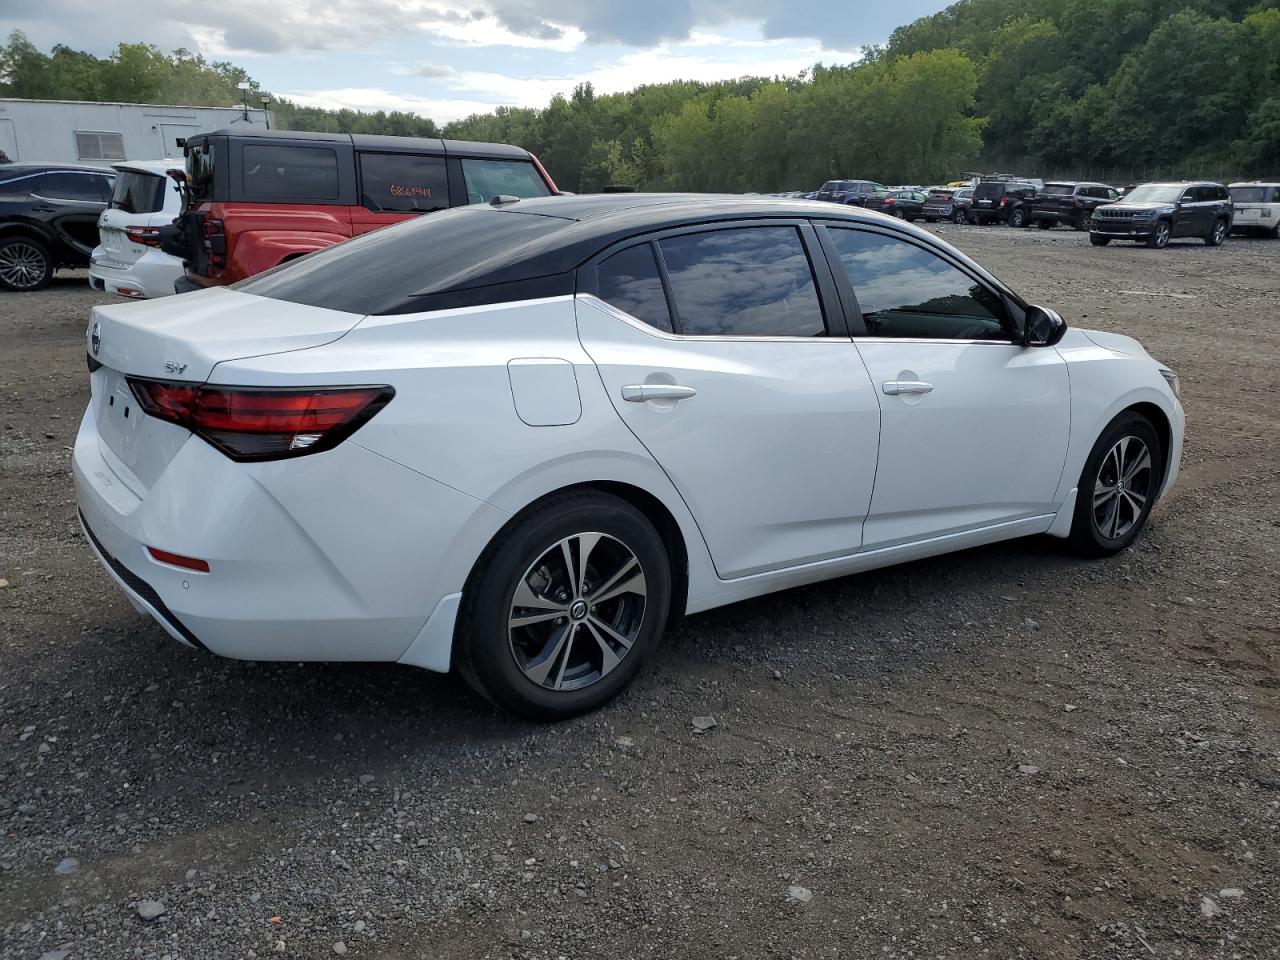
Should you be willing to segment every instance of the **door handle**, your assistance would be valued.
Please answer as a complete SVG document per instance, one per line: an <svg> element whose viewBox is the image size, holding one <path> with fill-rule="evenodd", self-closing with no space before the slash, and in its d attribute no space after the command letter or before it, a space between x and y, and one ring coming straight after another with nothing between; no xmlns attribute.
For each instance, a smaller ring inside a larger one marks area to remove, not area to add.
<svg viewBox="0 0 1280 960"><path fill-rule="evenodd" d="M887 381L882 384L882 390L884 394L892 396L917 394L921 395L931 393L934 388L933 384L922 381Z"/></svg>
<svg viewBox="0 0 1280 960"><path fill-rule="evenodd" d="M644 402L652 400L680 400L690 398L696 395L696 391L693 387L658 383L660 384L640 384L623 386L621 391L623 400L630 402Z"/></svg>

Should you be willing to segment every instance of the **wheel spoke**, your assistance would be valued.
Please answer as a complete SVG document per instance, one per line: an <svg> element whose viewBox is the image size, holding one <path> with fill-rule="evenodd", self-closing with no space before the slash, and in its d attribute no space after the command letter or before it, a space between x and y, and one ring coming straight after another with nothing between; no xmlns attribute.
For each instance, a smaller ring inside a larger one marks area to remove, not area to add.
<svg viewBox="0 0 1280 960"><path fill-rule="evenodd" d="M572 655L573 644L579 629L580 623L568 623L567 639L564 645L564 652L560 659L560 665L554 685L554 689L562 689L563 685L565 672Z"/></svg>
<svg viewBox="0 0 1280 960"><path fill-rule="evenodd" d="M527 579L520 579L513 600L513 607L544 611L554 611L558 614L562 614L567 610L567 606L534 593L528 584Z"/></svg>
<svg viewBox="0 0 1280 960"><path fill-rule="evenodd" d="M638 561L633 557L629 557L617 571L594 591L585 597L589 603L596 604L602 603L625 592L637 592L644 593L644 577L638 566ZM639 589L636 591L636 581L639 581Z"/></svg>
<svg viewBox="0 0 1280 960"><path fill-rule="evenodd" d="M589 619L585 623L601 652L601 667L600 672L602 677L611 672L620 662L620 658L614 651L600 631L596 623Z"/></svg>
<svg viewBox="0 0 1280 960"><path fill-rule="evenodd" d="M1114 502L1112 511L1110 515L1107 535L1111 538L1116 538L1119 526L1120 514L1120 510L1122 499L1118 496Z"/></svg>
<svg viewBox="0 0 1280 960"><path fill-rule="evenodd" d="M630 649L632 641L618 632L599 618L593 615L588 617L586 622L609 638L613 640L625 649Z"/></svg>
<svg viewBox="0 0 1280 960"><path fill-rule="evenodd" d="M591 553L603 537L598 533L586 533L577 537L579 570L573 582L577 596L584 596L589 557Z"/></svg>
<svg viewBox="0 0 1280 960"><path fill-rule="evenodd" d="M513 614L509 621L509 627L513 629L554 620L566 616L565 610L550 611L524 615Z"/></svg>
<svg viewBox="0 0 1280 960"><path fill-rule="evenodd" d="M1117 494L1114 487L1105 485L1100 480L1095 484L1094 497L1094 505L1095 509L1104 504Z"/></svg>
<svg viewBox="0 0 1280 960"><path fill-rule="evenodd" d="M1141 454L1133 460L1123 475L1123 479L1126 483L1143 470L1151 467L1151 456L1144 444L1141 450Z"/></svg>
<svg viewBox="0 0 1280 960"><path fill-rule="evenodd" d="M554 631L546 644L536 657L530 660L523 668L526 675L536 684L544 687L548 675L557 662L561 659L561 654L577 629L577 624L569 623ZM562 664L558 677L562 679L564 668ZM563 659L567 661L567 650Z"/></svg>
<svg viewBox="0 0 1280 960"><path fill-rule="evenodd" d="M1139 511L1145 504L1147 499L1146 495L1137 492L1133 490L1125 490L1125 496L1135 503Z"/></svg>

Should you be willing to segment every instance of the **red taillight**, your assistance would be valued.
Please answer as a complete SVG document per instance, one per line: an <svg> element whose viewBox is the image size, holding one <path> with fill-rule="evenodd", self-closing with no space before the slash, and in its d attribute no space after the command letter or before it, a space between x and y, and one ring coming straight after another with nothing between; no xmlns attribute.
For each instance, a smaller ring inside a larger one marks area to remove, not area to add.
<svg viewBox="0 0 1280 960"><path fill-rule="evenodd" d="M883 201L883 205L886 206L895 205L895 198L889 197Z"/></svg>
<svg viewBox="0 0 1280 960"><path fill-rule="evenodd" d="M1005 206L1009 203L1008 197L1002 197L1000 200L1000 206Z"/></svg>
<svg viewBox="0 0 1280 960"><path fill-rule="evenodd" d="M277 459L332 449L374 415L395 395L390 385L286 389L208 386L128 378L129 385L146 414L186 427L235 460Z"/></svg>
<svg viewBox="0 0 1280 960"><path fill-rule="evenodd" d="M223 221L219 219L206 218L203 222L203 231L202 243L209 265L216 267L225 267L227 247Z"/></svg>
<svg viewBox="0 0 1280 960"><path fill-rule="evenodd" d="M151 226L146 227L132 227L126 228L125 233L129 240L135 243L151 247L159 247L160 228Z"/></svg>
<svg viewBox="0 0 1280 960"><path fill-rule="evenodd" d="M153 547L147 547L149 554L157 561L197 572L208 573L210 569L208 562L200 559L188 557Z"/></svg>

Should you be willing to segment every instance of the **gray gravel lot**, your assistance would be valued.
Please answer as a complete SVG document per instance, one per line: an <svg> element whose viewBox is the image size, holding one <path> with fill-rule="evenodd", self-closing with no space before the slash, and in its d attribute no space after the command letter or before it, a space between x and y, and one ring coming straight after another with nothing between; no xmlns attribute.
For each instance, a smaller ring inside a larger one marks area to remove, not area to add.
<svg viewBox="0 0 1280 960"><path fill-rule="evenodd" d="M1036 301L1058 307L1071 324L1132 333L1181 374L1189 423L1183 479L1134 548L1108 561L1078 561L1049 539L1018 541L787 592L690 618L628 694L600 713L558 726L534 726L494 712L454 679L389 665L258 664L220 660L182 649L120 597L80 541L69 474L69 450L86 398L83 329L94 295L78 273L35 295L0 295L0 958L433 957L1255 958L1280 956L1280 400L1280 243L1234 238L1223 247L1091 248L1084 234L941 226L939 231ZM693 717L714 716L716 726L698 732Z"/></svg>

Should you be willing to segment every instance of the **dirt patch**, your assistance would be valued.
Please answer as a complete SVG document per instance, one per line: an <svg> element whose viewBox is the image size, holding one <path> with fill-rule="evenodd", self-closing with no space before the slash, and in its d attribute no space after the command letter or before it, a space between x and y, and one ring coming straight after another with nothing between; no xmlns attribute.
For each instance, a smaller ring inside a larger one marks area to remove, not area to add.
<svg viewBox="0 0 1280 960"><path fill-rule="evenodd" d="M1280 432L1278 414L1280 243L1240 239L1217 248L1175 243L1167 251L1091 246L1083 234L940 226L940 232L1035 301L1059 308L1070 324L1133 334L1181 375L1188 422L1184 477L1134 548L1108 561L1080 562L1046 539L1018 541L800 589L690 618L628 694L596 715L548 728L498 715L452 679L392 666L251 664L218 660L179 648L116 592L79 540L67 461L86 392L83 331L94 293L73 273L42 294L0 297L0 579L0 901L0 957L168 957L329 956L341 940L348 955L385 958L726 957L1275 957L1280 939L1280 657ZM159 919L143 921L135 904L160 901ZM692 717L714 716L715 727L697 733Z"/></svg>

